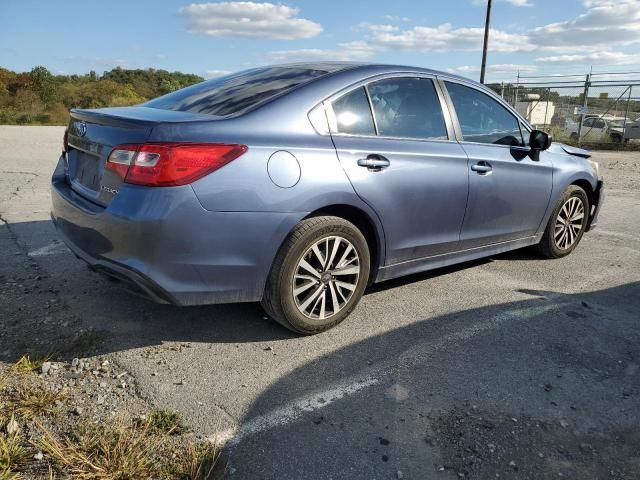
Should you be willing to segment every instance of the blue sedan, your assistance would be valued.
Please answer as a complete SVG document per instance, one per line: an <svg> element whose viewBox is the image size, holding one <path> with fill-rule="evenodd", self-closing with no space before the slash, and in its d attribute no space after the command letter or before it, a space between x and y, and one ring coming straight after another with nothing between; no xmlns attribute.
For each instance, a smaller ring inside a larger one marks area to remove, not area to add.
<svg viewBox="0 0 640 480"><path fill-rule="evenodd" d="M369 284L533 245L546 258L560 258L574 251L584 233L595 226L603 197L603 182L587 151L555 143L546 133L534 129L493 91L465 78L422 68L365 64L319 63L262 67L207 81L132 107L72 111L62 153L52 179L52 220L69 248L93 269L115 278L155 301L180 305L260 301L269 315L287 328L303 334L319 333L343 321L355 308Z"/></svg>

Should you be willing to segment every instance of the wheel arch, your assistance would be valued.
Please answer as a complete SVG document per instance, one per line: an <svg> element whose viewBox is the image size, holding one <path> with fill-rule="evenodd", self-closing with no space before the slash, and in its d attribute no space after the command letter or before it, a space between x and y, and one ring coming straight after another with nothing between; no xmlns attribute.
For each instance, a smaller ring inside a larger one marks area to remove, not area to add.
<svg viewBox="0 0 640 480"><path fill-rule="evenodd" d="M317 209L309 213L305 218L329 215L342 218L352 223L361 231L367 242L369 248L371 261L370 275L368 283L372 284L376 277L379 267L383 264L385 255L385 248L384 233L380 224L373 218L371 214L360 208L349 204L331 204Z"/></svg>
<svg viewBox="0 0 640 480"><path fill-rule="evenodd" d="M587 195L589 204L590 209L594 204L593 200L594 190L592 185L590 181L583 178L579 178L572 181L570 185L574 185L579 187L583 189Z"/></svg>

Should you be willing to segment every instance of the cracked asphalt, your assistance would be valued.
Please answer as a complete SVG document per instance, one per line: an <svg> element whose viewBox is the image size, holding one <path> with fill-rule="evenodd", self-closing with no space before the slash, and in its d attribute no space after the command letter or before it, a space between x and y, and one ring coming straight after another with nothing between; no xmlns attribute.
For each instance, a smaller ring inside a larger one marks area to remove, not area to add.
<svg viewBox="0 0 640 480"><path fill-rule="evenodd" d="M314 337L296 337L267 318L257 303L181 308L153 304L92 273L63 246L49 221L49 179L61 147L63 127L0 127L0 330L0 360L9 362L28 352L52 352L65 359L80 355L106 355L135 377L137 395L159 407L177 410L198 434L225 442L226 476L247 479L521 478L640 479L640 156L638 152L595 152L605 177L607 195L598 226L570 257L549 262L524 250L377 285L370 290L352 316L335 329Z"/></svg>

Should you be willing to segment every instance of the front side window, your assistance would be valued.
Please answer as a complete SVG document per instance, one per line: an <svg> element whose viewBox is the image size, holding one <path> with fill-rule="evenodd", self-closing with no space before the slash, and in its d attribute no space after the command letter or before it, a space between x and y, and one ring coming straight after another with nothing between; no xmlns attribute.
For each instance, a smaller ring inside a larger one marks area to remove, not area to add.
<svg viewBox="0 0 640 480"><path fill-rule="evenodd" d="M375 129L367 95L364 87L360 87L334 101L332 104L336 122L337 133L342 133L356 135L375 135Z"/></svg>
<svg viewBox="0 0 640 480"><path fill-rule="evenodd" d="M391 137L430 139L447 139L447 132L439 99L432 80L423 78L390 78L371 83L368 87L379 135Z"/></svg>
<svg viewBox="0 0 640 480"><path fill-rule="evenodd" d="M471 142L516 146L522 146L523 142L518 119L496 100L476 89L452 82L445 82L458 117L464 140Z"/></svg>

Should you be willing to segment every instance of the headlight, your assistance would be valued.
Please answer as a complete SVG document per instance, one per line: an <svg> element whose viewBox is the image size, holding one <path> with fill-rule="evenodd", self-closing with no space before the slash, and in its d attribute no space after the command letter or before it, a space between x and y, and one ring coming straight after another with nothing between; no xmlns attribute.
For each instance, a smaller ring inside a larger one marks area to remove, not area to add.
<svg viewBox="0 0 640 480"><path fill-rule="evenodd" d="M586 161L588 161L593 171L595 176L599 179L600 178L599 169L599 163L589 159Z"/></svg>

